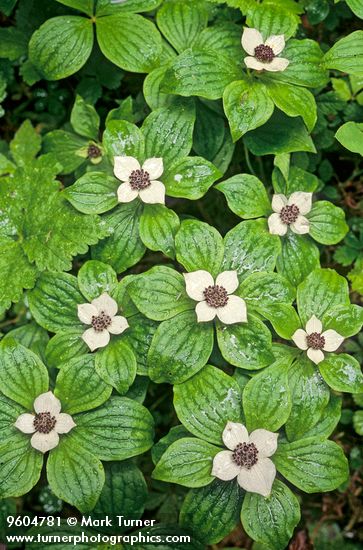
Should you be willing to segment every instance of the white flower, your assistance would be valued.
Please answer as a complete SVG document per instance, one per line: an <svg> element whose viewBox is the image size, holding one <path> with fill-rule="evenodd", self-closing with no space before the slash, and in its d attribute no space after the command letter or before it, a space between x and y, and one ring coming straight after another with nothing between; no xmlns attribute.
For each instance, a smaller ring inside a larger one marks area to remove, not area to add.
<svg viewBox="0 0 363 550"><path fill-rule="evenodd" d="M304 215L309 213L312 207L312 193L302 192L293 192L289 198L282 194L274 194L272 201L272 210L275 212L269 216L268 221L269 231L271 234L284 236L287 232L289 226L293 232L299 234L305 234L309 232L310 226L309 220Z"/></svg>
<svg viewBox="0 0 363 550"><path fill-rule="evenodd" d="M33 434L30 442L32 447L44 453L56 447L59 443L59 434L64 434L70 432L76 425L69 414L61 413L61 404L51 391L49 391L38 396L35 400L33 406L35 414L22 414L16 419L15 426L22 432L28 434Z"/></svg>
<svg viewBox="0 0 363 550"><path fill-rule="evenodd" d="M306 326L306 330L300 329L296 330L292 337L292 339L298 348L303 350L307 350L307 355L311 361L317 364L324 360L324 355L323 351L332 352L337 350L344 340L344 337L342 336L334 330L330 329L322 332L322 323L314 314L307 323Z"/></svg>
<svg viewBox="0 0 363 550"><path fill-rule="evenodd" d="M276 451L278 434L262 429L256 429L249 436L245 426L239 423L228 422L223 432L222 438L225 445L229 450L220 451L214 458L213 463L212 475L225 481L229 481L237 477L238 484L246 491L260 494L265 497L269 495L276 475L276 469L274 464L268 457L272 456Z"/></svg>
<svg viewBox="0 0 363 550"><path fill-rule="evenodd" d="M284 35L271 35L265 42L259 31L255 29L245 28L243 32L241 41L243 49L250 55L244 58L244 61L247 67L256 70L265 70L275 72L284 71L290 63L288 59L276 56L282 52L285 46Z"/></svg>
<svg viewBox="0 0 363 550"><path fill-rule="evenodd" d="M98 348L104 347L110 342L110 334L120 334L126 330L129 326L125 317L116 315L118 308L116 301L110 297L106 292L101 295L90 303L86 303L78 305L78 317L81 322L92 326L83 333L82 338L92 351Z"/></svg>
<svg viewBox="0 0 363 550"><path fill-rule="evenodd" d="M189 297L198 302L195 310L197 315L198 322L205 322L213 320L217 316L224 324L230 324L247 321L247 313L245 301L241 298L232 294L238 287L239 283L236 271L226 271L221 273L216 279L216 283L209 272L203 270L199 270L194 272L184 274L186 286L186 291Z"/></svg>
<svg viewBox="0 0 363 550"><path fill-rule="evenodd" d="M162 158L151 158L145 161L142 167L136 158L128 156L118 156L114 158L114 173L117 178L123 182L119 187L117 191L118 201L122 203L127 203L132 201L138 196L144 203L155 204L165 204L165 187L163 183L156 180L163 174L163 162Z"/></svg>

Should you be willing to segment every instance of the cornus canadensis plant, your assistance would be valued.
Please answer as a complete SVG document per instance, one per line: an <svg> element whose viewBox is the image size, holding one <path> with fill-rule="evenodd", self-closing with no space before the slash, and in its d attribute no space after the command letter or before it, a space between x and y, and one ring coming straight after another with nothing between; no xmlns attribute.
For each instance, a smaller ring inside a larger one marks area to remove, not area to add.
<svg viewBox="0 0 363 550"><path fill-rule="evenodd" d="M31 310L38 323L49 331L56 334L47 345L47 356L49 364L59 367L70 359L89 352L94 352L94 367L101 378L122 394L126 393L135 381L137 374L145 374L146 357L155 328L155 324L139 315L125 293L127 278L119 283L115 273L111 266L92 260L85 263L79 271L77 278L71 275L60 273L48 273L40 277L35 288L29 295L29 302Z"/></svg>
<svg viewBox="0 0 363 550"><path fill-rule="evenodd" d="M28 492L39 480L43 463L43 455L49 451L47 462L47 478L51 489L57 497L75 506L83 513L91 511L97 503L105 482L105 472L101 461L123 460L145 452L152 446L153 430L153 420L147 409L137 402L125 397L111 397L112 388L99 377L95 371L92 356L82 356L67 363L57 376L54 392L49 390L49 378L47 369L38 356L10 339L0 344L0 366L1 400L0 416L2 429L1 452L2 473L0 483L2 497L18 497Z"/></svg>
<svg viewBox="0 0 363 550"><path fill-rule="evenodd" d="M265 187L257 177L249 174L236 175L218 184L217 189L223 193L231 210L243 219L251 219L263 216L267 218L267 226L272 240L276 235L281 237L281 248L277 260L277 269L291 284L296 285L303 281L311 270L319 266L319 251L311 239L323 244L335 244L344 238L348 229L343 210L327 201L314 201L314 192L319 184L317 178L311 174L298 168L289 166L284 176L279 169L275 169L272 179L274 193L270 199Z"/></svg>
<svg viewBox="0 0 363 550"><path fill-rule="evenodd" d="M305 437L289 443L284 436L285 415L275 414L275 399L270 397L267 390L266 395L260 394L258 399L252 400L251 396L256 388L254 376L242 391L237 381L214 367L207 365L191 379L174 387L174 405L178 416L184 427L175 428L154 447L153 457L155 464L153 475L156 479L180 484L193 489L186 497L181 510L181 524L192 529L203 542L214 543L233 529L239 518L248 534L265 544L273 542L273 547L284 548L300 518L299 504L293 493L284 483L276 478L276 470L294 486L309 493L338 487L348 475L347 462L339 446L323 437ZM262 512L254 514L253 510L257 505ZM216 520L223 512L224 522ZM270 531L270 521L274 522L274 529Z"/></svg>
<svg viewBox="0 0 363 550"><path fill-rule="evenodd" d="M363 31L350 32L363 18L360 0L31 0L0 0L0 170L0 517L15 519L8 530L0 523L0 542L11 536L69 536L68 516L79 518L72 535L122 538L122 549L203 550L236 546L281 550L304 545L322 550L328 529L332 545L342 546L348 530L352 548L360 544L357 482L362 461L357 434L362 433L363 376L361 370L363 309L358 305L363 291L363 227L360 216L363 101ZM324 512L338 496L343 514L331 521ZM144 529L132 531L146 510ZM25 550L39 550L33 541Z"/></svg>
<svg viewBox="0 0 363 550"><path fill-rule="evenodd" d="M154 335L148 355L149 374L153 381L179 383L189 378L207 363L212 352L215 340L222 355L226 361L238 367L250 370L259 369L272 362L271 333L261 318L278 321L295 297L294 290L284 278L271 271L275 265L274 257L278 250L270 240L268 232L258 225L251 226L248 222L244 222L229 232L224 239L213 227L195 220L184 220L175 240L177 261L189 272L181 274L171 267L156 267L130 280L126 290L140 312L150 319L161 322Z"/></svg>
<svg viewBox="0 0 363 550"><path fill-rule="evenodd" d="M214 182L221 176L221 172L210 162L200 157L188 157L192 144L192 137L196 113L193 101L179 100L169 107L156 110L146 118L141 129L127 121L110 119L107 124L103 137L103 144L115 177L102 171L86 173L65 190L65 195L74 207L81 212L108 213L102 218L111 230L111 235L94 250L93 257L111 264L118 273L122 272L139 261L147 248L154 251L160 250L169 257L175 258L174 236L181 224L176 213L165 206L165 196L195 200L203 196ZM157 180L162 175L162 181Z"/></svg>

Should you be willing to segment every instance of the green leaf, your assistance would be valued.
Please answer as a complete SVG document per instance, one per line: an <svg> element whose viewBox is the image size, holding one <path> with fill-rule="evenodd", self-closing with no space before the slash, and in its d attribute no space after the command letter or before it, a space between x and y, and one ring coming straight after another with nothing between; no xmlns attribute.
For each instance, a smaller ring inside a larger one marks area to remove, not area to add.
<svg viewBox="0 0 363 550"><path fill-rule="evenodd" d="M47 463L47 478L52 491L59 498L76 507L82 513L90 512L95 506L101 493L105 480L105 474L102 464L99 459L74 443L70 444L68 438L62 441L50 454Z"/></svg>
<svg viewBox="0 0 363 550"><path fill-rule="evenodd" d="M46 362L49 367L58 368L64 363L74 358L88 353L90 349L81 337L86 327L83 328L63 330L51 338L46 348Z"/></svg>
<svg viewBox="0 0 363 550"><path fill-rule="evenodd" d="M167 71L163 80L161 90L164 92L188 97L191 96L197 96L209 99L218 99L222 97L225 87L232 82L241 78L241 69L226 56L221 52L199 49L195 48L186 50L173 61Z"/></svg>
<svg viewBox="0 0 363 550"><path fill-rule="evenodd" d="M342 125L336 132L335 137L345 148L352 152L357 153L363 156L363 124L350 121Z"/></svg>
<svg viewBox="0 0 363 550"><path fill-rule="evenodd" d="M224 249L223 244L223 239L216 229L206 223L195 220L184 220L181 225L180 229L176 235L175 241L177 260L184 266L187 271L205 270L210 272L213 276L217 276L220 272Z"/></svg>
<svg viewBox="0 0 363 550"><path fill-rule="evenodd" d="M208 20L208 12L203 2L197 2L194 0L176 0L176 1L164 3L157 13L157 23L159 28L165 37L179 53L187 48L192 46L198 38L202 30L207 26Z"/></svg>
<svg viewBox="0 0 363 550"><path fill-rule="evenodd" d="M78 273L77 279L80 290L87 300L91 301L104 293L111 295L116 291L118 283L117 277L115 272L111 266L95 260L89 260L83 264Z"/></svg>
<svg viewBox="0 0 363 550"><path fill-rule="evenodd" d="M72 431L72 435L82 447L97 456L102 460L123 460L144 453L153 446L154 424L153 418L147 409L138 402L125 397L112 397L103 406L93 411L82 414L75 417L77 428Z"/></svg>
<svg viewBox="0 0 363 550"><path fill-rule="evenodd" d="M2 445L6 440L10 440L17 435L21 437L20 433L14 424L19 416L24 413L24 408L10 399L9 399L4 395L0 392L0 433Z"/></svg>
<svg viewBox="0 0 363 550"><path fill-rule="evenodd" d="M299 439L319 422L322 412L329 402L329 389L322 379L316 367L304 356L299 356L288 370L288 383L290 388L292 405L290 416L286 423L285 429L288 439L292 441Z"/></svg>
<svg viewBox="0 0 363 550"><path fill-rule="evenodd" d="M322 439L316 438L309 438L296 441L292 443L280 444L274 456L274 462L279 472L291 483L306 493L323 492L334 490L347 480L349 472L348 467L348 462L342 450L336 443Z"/></svg>
<svg viewBox="0 0 363 550"><path fill-rule="evenodd" d="M277 236L269 234L266 221L262 219L242 222L229 231L224 238L225 248L224 260L222 266L222 270L237 270L240 281L246 276L258 271L272 272L275 267L277 257L280 251L280 240Z"/></svg>
<svg viewBox="0 0 363 550"><path fill-rule="evenodd" d="M213 104L206 105L204 102L196 102L196 109L197 116L195 124L193 148L197 154L208 159L209 161L214 162L217 167L224 173L227 169L230 163L233 153L235 145L233 144L229 129L226 127L224 119L220 112L216 112L212 107Z"/></svg>
<svg viewBox="0 0 363 550"><path fill-rule="evenodd" d="M349 305L349 293L347 280L332 269L315 269L299 286L297 292L297 302L299 314L303 325L314 315L320 319L330 310L340 306Z"/></svg>
<svg viewBox="0 0 363 550"><path fill-rule="evenodd" d="M162 51L162 43L160 34L153 23L145 18L139 15L128 13L118 13L97 18L96 25L97 37L100 48L105 57L124 70L137 73L146 73L151 71L156 65Z"/></svg>
<svg viewBox="0 0 363 550"><path fill-rule="evenodd" d="M347 3L350 8L356 16L362 19L363 19L363 7L360 1L361 0L346 0Z"/></svg>
<svg viewBox="0 0 363 550"><path fill-rule="evenodd" d="M291 411L291 399L288 381L288 365L286 360L281 360L276 362L251 378L245 387L243 393L243 408L245 415L247 428L249 432L262 427L270 431L275 432L287 421Z"/></svg>
<svg viewBox="0 0 363 550"><path fill-rule="evenodd" d="M155 382L182 383L197 372L207 363L212 351L214 336L212 323L197 323L196 316L194 311L185 311L172 318L161 323L156 331L150 347L148 358L149 376Z"/></svg>
<svg viewBox="0 0 363 550"><path fill-rule="evenodd" d="M124 340L118 339L119 340L112 339L108 345L96 354L95 363L95 368L97 373L106 383L110 384L121 394L125 394L129 389L135 379L137 366L135 356L132 350Z"/></svg>
<svg viewBox="0 0 363 550"><path fill-rule="evenodd" d="M40 325L52 332L58 332L68 328L76 328L82 325L77 314L77 305L85 302L85 298L80 293L76 277L63 273L42 273L38 279L35 288L28 295L30 309L33 316Z"/></svg>
<svg viewBox="0 0 363 550"><path fill-rule="evenodd" d="M186 437L190 437L191 434L189 432L184 426L180 424L171 428L168 433L157 442L153 447L151 452L154 465L157 464L164 453L171 444L178 440Z"/></svg>
<svg viewBox="0 0 363 550"><path fill-rule="evenodd" d="M55 0L60 3L78 10L89 15L93 15L94 0Z"/></svg>
<svg viewBox="0 0 363 550"><path fill-rule="evenodd" d="M60 184L53 178L57 169L52 159L47 155L43 155L23 168L18 169L10 178L2 178L2 184L0 192L2 208L0 215L3 219L1 232L17 238L30 263L34 262L39 270L70 270L72 266L72 257L78 254L85 254L88 250L88 245L95 243L107 234L108 229L98 216L86 216L77 212L64 198L60 190Z"/></svg>
<svg viewBox="0 0 363 550"><path fill-rule="evenodd" d="M128 286L128 291L137 308L147 317L154 320L161 321L172 318L179 313L190 310L195 308L195 302L188 297L185 290L185 284L183 276L172 268L164 266L156 266L148 271L135 277Z"/></svg>
<svg viewBox="0 0 363 550"><path fill-rule="evenodd" d="M263 315L272 306L276 304L289 304L295 299L295 292L292 286L280 275L276 273L254 273L244 279L236 292L240 296L244 298L247 304L248 310L252 309Z"/></svg>
<svg viewBox="0 0 363 550"><path fill-rule="evenodd" d="M49 382L48 371L37 355L11 339L0 344L0 383L1 391L5 396L22 405L29 411L33 411L33 402L39 395L48 391L49 387Z"/></svg>
<svg viewBox="0 0 363 550"><path fill-rule="evenodd" d="M241 422L242 416L241 392L237 381L212 365L206 365L201 371L185 382L174 386L174 406L178 417L185 427L195 436L218 445L222 445L222 434L228 421L235 422Z"/></svg>
<svg viewBox="0 0 363 550"><path fill-rule="evenodd" d="M291 117L301 116L302 117L309 132L311 132L315 125L317 120L317 109L315 99L312 93L304 88L289 84L270 80L266 82L267 91L269 95L276 107Z"/></svg>
<svg viewBox="0 0 363 550"><path fill-rule="evenodd" d="M71 114L70 121L75 132L80 135L90 139L97 140L100 122L100 118L95 109L92 105L86 103L84 99L81 96L77 95Z"/></svg>
<svg viewBox="0 0 363 550"><path fill-rule="evenodd" d="M18 327L5 334L1 342L14 339L20 344L34 352L43 360L45 356L45 349L49 341L49 337L46 331L34 322L31 322Z"/></svg>
<svg viewBox="0 0 363 550"><path fill-rule="evenodd" d="M310 222L310 235L318 242L322 244L329 245L336 244L343 239L348 232L349 228L345 221L345 212L328 201L319 201L314 203L312 209L307 215Z"/></svg>
<svg viewBox="0 0 363 550"><path fill-rule="evenodd" d="M85 64L91 53L93 45L93 25L91 19L71 15L56 17L49 19L33 34L29 43L29 56L31 61L41 73L43 77L49 80L57 80L68 77L78 71Z"/></svg>
<svg viewBox="0 0 363 550"><path fill-rule="evenodd" d="M133 350L137 361L137 373L145 376L148 374L147 357L152 340L158 324L148 319L141 315L135 315L128 319L130 326L123 336L123 340L128 343Z"/></svg>
<svg viewBox="0 0 363 550"><path fill-rule="evenodd" d="M148 74L144 80L143 88L143 92L145 100L148 105L152 110L156 110L160 108L169 106L174 102L175 98L168 94L163 93L160 89L161 83L165 75L168 65L164 65L155 69Z"/></svg>
<svg viewBox="0 0 363 550"><path fill-rule="evenodd" d="M92 257L102 262L110 264L114 268L117 273L121 273L137 263L142 257L145 251L145 247L139 236L139 225L142 212L142 205L136 200L129 203L121 204L114 210L103 217L107 226L112 227L112 232L111 236L105 239L92 248Z"/></svg>
<svg viewBox="0 0 363 550"><path fill-rule="evenodd" d="M84 152L88 142L83 138L72 133L62 130L55 130L45 134L43 141L43 151L46 153L51 153L55 154L58 162L62 167L61 174L70 174L87 161Z"/></svg>
<svg viewBox="0 0 363 550"><path fill-rule="evenodd" d="M224 108L230 127L233 141L236 141L246 133L259 127L266 123L272 115L274 108L273 102L269 96L265 85L259 81L247 80L239 80L233 82L226 87L223 94L223 102Z"/></svg>
<svg viewBox="0 0 363 550"><path fill-rule="evenodd" d="M178 100L173 106L165 107L151 113L145 120L142 127L143 133L145 137L145 158L162 157L166 168L175 161L188 155L192 146L192 138L195 119L195 113L194 104L185 100Z"/></svg>
<svg viewBox="0 0 363 550"><path fill-rule="evenodd" d="M300 118L292 118L288 117L280 111L275 110L274 114L262 127L252 131L244 137L244 141L249 150L256 156L271 154L276 154L297 152L310 152L315 153L316 151L314 144L306 129L305 125Z"/></svg>
<svg viewBox="0 0 363 550"><path fill-rule="evenodd" d="M26 37L25 33L13 27L0 28L0 58L5 58L14 61L23 55L27 53L26 41ZM0 2L0 7L2 12L4 11L3 7Z"/></svg>
<svg viewBox="0 0 363 550"><path fill-rule="evenodd" d="M122 120L110 120L107 124L103 137L103 144L111 160L115 156L132 156L143 161L145 144L144 141L144 137L140 129L135 125L129 122Z"/></svg>
<svg viewBox="0 0 363 550"><path fill-rule="evenodd" d="M23 290L32 288L35 284L37 271L35 267L30 264L22 248L20 243L9 239L0 237L1 254L0 257L0 312L10 307L11 302L17 302L21 298Z"/></svg>
<svg viewBox="0 0 363 550"><path fill-rule="evenodd" d="M300 319L294 307L290 305L281 303L269 304L267 307L261 307L261 313L265 318L269 320L277 334L284 339L291 339L296 330L301 327Z"/></svg>
<svg viewBox="0 0 363 550"><path fill-rule="evenodd" d="M319 362L319 370L325 381L333 390L341 392L359 393L363 392L363 375L358 361L348 354L341 354L337 355L333 354L328 354L320 364Z"/></svg>
<svg viewBox="0 0 363 550"><path fill-rule="evenodd" d="M278 3L270 1L266 1L262 4L254 5L247 13L247 25L252 28L258 29L263 35L265 39L273 35L277 35L281 34L285 35L285 40L295 34L297 27L300 22L299 18L295 13L282 3ZM284 50L282 54L284 57Z"/></svg>
<svg viewBox="0 0 363 550"><path fill-rule="evenodd" d="M363 412L361 409L360 411L356 411L353 416L353 425L355 430L359 435L363 435Z"/></svg>
<svg viewBox="0 0 363 550"><path fill-rule="evenodd" d="M216 189L220 191L225 195L229 208L236 214L244 219L255 218L268 215L271 211L271 204L264 186L262 182L255 176L247 174L238 174L216 185Z"/></svg>
<svg viewBox="0 0 363 550"><path fill-rule="evenodd" d="M269 497L265 498L258 494L254 493L246 493L243 503L241 514L241 518L242 524L245 530L250 537L265 548L274 549L285 549L291 538L294 530L300 519L300 508L299 501L289 488L279 480L275 480Z"/></svg>
<svg viewBox="0 0 363 550"><path fill-rule="evenodd" d="M213 183L222 176L221 172L210 162L200 157L185 157L173 163L163 176L163 183L165 183L167 195L174 197L186 198L192 200L196 200L204 196Z"/></svg>
<svg viewBox="0 0 363 550"><path fill-rule="evenodd" d="M267 327L257 318L248 313L248 322L235 324L226 326L218 322L217 333L217 337L220 350L225 360L234 366L250 370L255 370L260 369L272 363L274 359L271 348L272 343L271 334Z"/></svg>
<svg viewBox="0 0 363 550"><path fill-rule="evenodd" d="M236 481L227 482L216 479L207 486L200 489L192 490L187 494L180 511L180 524L186 528L190 529L197 539L201 541L205 544L213 544L217 543L230 533L237 524L242 501L242 494Z"/></svg>
<svg viewBox="0 0 363 550"><path fill-rule="evenodd" d="M109 397L112 391L111 386L102 380L95 370L95 355L88 354L70 360L63 365L57 377L56 383L55 394L60 400L62 404L62 411L72 415L81 412L91 409L103 404Z"/></svg>
<svg viewBox="0 0 363 550"><path fill-rule="evenodd" d="M290 63L284 71L277 73L269 74L269 78L289 83L290 84L315 88L325 86L328 81L328 72L324 66L323 55L319 45L316 41L307 39L303 40L298 40L292 39L288 41L282 53L282 57L289 59Z"/></svg>
<svg viewBox="0 0 363 550"><path fill-rule="evenodd" d="M319 256L320 258L319 250L315 244L309 239L301 235L297 235L290 231L281 241L282 245L281 253L277 260L277 271L287 279L293 286L297 286L307 277L309 273L320 265Z"/></svg>
<svg viewBox="0 0 363 550"><path fill-rule="evenodd" d="M214 457L221 449L204 441L194 438L184 438L176 441L170 445L157 464L153 472L152 477L157 480L174 483L193 488L205 486L213 481L211 474L212 466Z"/></svg>
<svg viewBox="0 0 363 550"><path fill-rule="evenodd" d="M314 175L296 166L289 166L287 175L285 177L278 170L274 170L272 174L272 181L275 193L281 193L288 196L297 191L309 192L313 193L319 187L319 179Z"/></svg>
<svg viewBox="0 0 363 550"><path fill-rule="evenodd" d="M125 517L135 519L139 518L143 513L148 494L146 482L140 469L131 461L119 463L114 462L105 465L105 471L106 477L102 492L92 514L100 519L110 516L117 524L117 516L121 510Z"/></svg>
<svg viewBox="0 0 363 550"><path fill-rule="evenodd" d="M117 12L122 12L135 13L153 10L159 6L162 0L127 0L126 5L123 3L119 4L119 3L110 4L109 0L97 0L96 12L97 16L108 15Z"/></svg>
<svg viewBox="0 0 363 550"><path fill-rule="evenodd" d="M348 337L355 335L360 331L363 323L363 308L358 305L350 305L346 306L339 306L326 313L323 318L323 324L324 330L333 329L343 336Z"/></svg>
<svg viewBox="0 0 363 550"><path fill-rule="evenodd" d="M203 51L208 51L213 50L217 53L223 53L223 55L228 56L233 63L236 63L236 60L240 59L242 55L241 42L241 37L242 31L241 26L230 21L221 21L215 20L212 26L208 27L201 32L195 44L195 49Z"/></svg>
<svg viewBox="0 0 363 550"><path fill-rule="evenodd" d="M322 437L326 438L330 436L336 427L341 417L342 398L335 395L331 394L329 402L323 410L320 418L316 424L311 429L307 430L304 434L304 438L311 437Z"/></svg>
<svg viewBox="0 0 363 550"><path fill-rule="evenodd" d="M30 162L34 158L35 158L41 147L41 137L33 127L29 120L25 120L18 129L13 139L10 143L10 150L13 158L18 166L23 166Z"/></svg>
<svg viewBox="0 0 363 550"><path fill-rule="evenodd" d="M328 52L324 55L324 63L327 68L341 71L348 74L359 75L363 73L363 30L358 30L338 40Z"/></svg>
<svg viewBox="0 0 363 550"><path fill-rule="evenodd" d="M180 225L179 217L174 211L160 204L145 204L143 212L140 218L139 234L141 239L145 246L151 250L156 251L161 250L167 257L174 258L175 254L174 239Z"/></svg>
<svg viewBox="0 0 363 550"><path fill-rule="evenodd" d="M43 463L43 455L31 447L29 435L19 433L13 436L11 440L8 439L0 444L0 463L1 469L0 488L1 498L14 497L19 497L29 492L36 484L39 480Z"/></svg>

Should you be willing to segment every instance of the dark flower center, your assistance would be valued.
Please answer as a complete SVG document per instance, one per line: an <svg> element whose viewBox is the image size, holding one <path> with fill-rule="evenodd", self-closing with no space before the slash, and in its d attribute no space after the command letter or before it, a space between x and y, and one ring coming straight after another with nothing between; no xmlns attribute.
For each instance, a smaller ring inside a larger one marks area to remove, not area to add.
<svg viewBox="0 0 363 550"><path fill-rule="evenodd" d="M319 333L315 332L310 334L306 336L307 345L311 348L317 350L319 350L323 348L325 344L325 338Z"/></svg>
<svg viewBox="0 0 363 550"><path fill-rule="evenodd" d="M101 156L101 151L99 147L93 144L90 144L88 147L87 154L89 158L97 158Z"/></svg>
<svg viewBox="0 0 363 550"><path fill-rule="evenodd" d="M34 427L36 431L41 433L48 434L53 430L56 424L56 417L52 416L50 412L43 412L35 415L33 422Z"/></svg>
<svg viewBox="0 0 363 550"><path fill-rule="evenodd" d="M138 191L142 190L150 186L151 182L150 180L150 176L148 172L143 170L144 169L139 169L131 172L131 174L129 178L129 182L132 189Z"/></svg>
<svg viewBox="0 0 363 550"><path fill-rule="evenodd" d="M217 308L226 306L228 302L228 295L226 290L223 286L215 285L213 286L209 286L205 289L203 293L207 304L211 307Z"/></svg>
<svg viewBox="0 0 363 550"><path fill-rule="evenodd" d="M103 311L102 310L98 316L92 316L91 324L95 331L98 332L102 332L103 330L108 328L111 324L112 320L110 316L108 315Z"/></svg>
<svg viewBox="0 0 363 550"><path fill-rule="evenodd" d="M235 463L239 466L244 468L249 469L253 466L258 462L258 449L254 443L247 443L239 443L236 447L233 452L232 457Z"/></svg>
<svg viewBox="0 0 363 550"><path fill-rule="evenodd" d="M262 44L258 46L257 46L254 51L254 55L257 60L261 62L269 63L273 60L275 56L272 48L269 46Z"/></svg>
<svg viewBox="0 0 363 550"><path fill-rule="evenodd" d="M283 207L280 213L280 218L283 223L287 225L294 223L297 219L300 213L299 209L296 205L292 204L293 205L287 205Z"/></svg>

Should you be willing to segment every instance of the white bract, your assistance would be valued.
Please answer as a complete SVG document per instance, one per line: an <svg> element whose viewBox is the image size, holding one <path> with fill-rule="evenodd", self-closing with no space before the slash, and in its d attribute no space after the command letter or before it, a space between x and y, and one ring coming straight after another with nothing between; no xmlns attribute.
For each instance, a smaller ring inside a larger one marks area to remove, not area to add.
<svg viewBox="0 0 363 550"><path fill-rule="evenodd" d="M274 464L268 457L272 456L276 451L278 434L262 429L256 429L249 435L245 426L239 423L228 422L222 434L222 438L225 445L229 450L225 450L218 453L214 458L213 462L212 475L222 480L227 481L237 478L238 483L245 491L250 492L257 493L265 497L269 496L276 474L276 469Z"/></svg>
<svg viewBox="0 0 363 550"><path fill-rule="evenodd" d="M328 352L332 352L337 350L344 340L344 337L334 330L330 329L322 332L322 323L314 314L306 324L306 330L300 329L296 330L292 337L292 339L298 348L303 350L307 350L307 355L310 360L317 364L324 360L324 355L323 351Z"/></svg>
<svg viewBox="0 0 363 550"><path fill-rule="evenodd" d="M15 425L21 432L34 435L30 438L32 447L43 453L55 448L59 443L59 434L65 434L72 430L76 425L70 415L65 413L61 413L61 404L51 391L38 396L34 401L33 408L36 414L21 414L16 420Z"/></svg>
<svg viewBox="0 0 363 550"><path fill-rule="evenodd" d="M256 29L245 28L243 31L241 43L243 48L249 56L245 57L244 61L247 67L256 70L265 70L275 72L284 71L289 64L289 60L282 57L277 57L283 50L285 46L285 42L284 35L272 35L264 41L261 33Z"/></svg>
<svg viewBox="0 0 363 550"><path fill-rule="evenodd" d="M129 156L118 156L114 158L114 173L117 178L123 182L119 187L117 191L118 201L121 203L128 203L139 197L142 202L152 204L165 204L165 185L157 179L163 174L163 158L151 158L146 160L142 166L136 158Z"/></svg>
<svg viewBox="0 0 363 550"><path fill-rule="evenodd" d="M239 286L237 271L225 271L218 275L215 282L211 274L204 270L199 270L194 272L184 274L186 286L186 291L189 297L198 302L195 309L198 322L205 322L213 320L217 316L224 324L230 324L247 321L247 311L245 301L241 298L232 294Z"/></svg>
<svg viewBox="0 0 363 550"><path fill-rule="evenodd" d="M301 234L305 234L309 232L310 226L309 220L304 216L309 213L312 207L312 193L302 192L293 192L288 199L284 194L274 194L272 201L272 209L274 212L268 219L269 232L272 234L282 236L286 234L289 227L294 233Z"/></svg>
<svg viewBox="0 0 363 550"><path fill-rule="evenodd" d="M117 302L106 293L101 295L90 303L86 303L78 305L78 317L81 322L92 326L83 333L82 338L92 351L98 348L104 347L110 342L110 334L120 334L126 330L129 325L125 317L117 315L118 307Z"/></svg>

